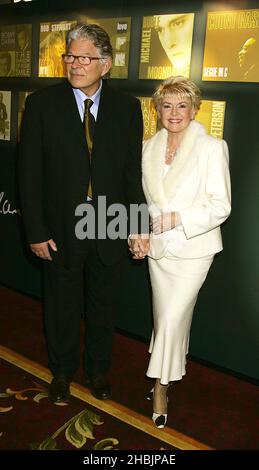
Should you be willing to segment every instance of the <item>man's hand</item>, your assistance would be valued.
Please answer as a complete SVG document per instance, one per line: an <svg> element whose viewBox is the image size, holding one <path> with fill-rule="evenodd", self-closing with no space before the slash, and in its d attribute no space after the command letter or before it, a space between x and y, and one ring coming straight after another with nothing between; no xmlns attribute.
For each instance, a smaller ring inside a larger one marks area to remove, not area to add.
<svg viewBox="0 0 259 470"><path fill-rule="evenodd" d="M57 248L56 244L53 239L51 239L45 242L30 244L30 247L33 253L37 256L45 260L52 260L52 256L51 258L49 247L54 251L56 252L58 251Z"/></svg>
<svg viewBox="0 0 259 470"><path fill-rule="evenodd" d="M153 218L151 224L151 228L152 232L156 235L158 235L166 231L168 231L174 228L176 224L175 217L175 212L166 212L168 213L164 213L160 216Z"/></svg>
<svg viewBox="0 0 259 470"><path fill-rule="evenodd" d="M147 234L134 234L130 236L129 243L129 249L130 251L133 255L133 259L144 259L147 254L149 250L149 235Z"/></svg>

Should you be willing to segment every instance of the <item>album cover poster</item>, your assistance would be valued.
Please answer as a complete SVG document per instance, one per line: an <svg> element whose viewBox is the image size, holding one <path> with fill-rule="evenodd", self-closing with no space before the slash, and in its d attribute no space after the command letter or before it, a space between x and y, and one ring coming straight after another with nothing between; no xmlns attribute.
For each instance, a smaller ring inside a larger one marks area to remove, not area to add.
<svg viewBox="0 0 259 470"><path fill-rule="evenodd" d="M250 10L240 10L209 12L207 18L206 33L203 66L202 79L208 81L222 81L245 82L259 82L259 9L254 9Z"/></svg>
<svg viewBox="0 0 259 470"><path fill-rule="evenodd" d="M12 77L16 76L21 77L29 77L31 74L31 65L32 43L32 24L21 24L23 25L0 26L0 77Z"/></svg>
<svg viewBox="0 0 259 470"><path fill-rule="evenodd" d="M25 102L28 95L32 93L31 91L20 91L18 95L18 123L17 127L18 135L18 139L20 136L20 131L21 123L25 107Z"/></svg>
<svg viewBox="0 0 259 470"><path fill-rule="evenodd" d="M102 19L98 18L92 19L88 19L87 22L97 24L103 28L108 34L110 38L113 49L113 64L112 68L110 72L110 78L119 79L128 79L129 53L130 43L131 21L131 17L120 17L118 18L108 18Z"/></svg>
<svg viewBox="0 0 259 470"><path fill-rule="evenodd" d="M222 101L202 100L201 106L195 118L198 121L203 124L209 134L216 137L223 138L226 102ZM146 140L152 137L161 127L159 120L157 118L157 114L151 97L139 97L141 104L142 113L143 117L143 125L144 129L143 134L143 139Z"/></svg>
<svg viewBox="0 0 259 470"><path fill-rule="evenodd" d="M0 91L0 140L3 140L10 141L11 116L11 91Z"/></svg>
<svg viewBox="0 0 259 470"><path fill-rule="evenodd" d="M62 21L60 22L49 22L40 24L40 33L39 56L39 77L47 77L49 78L56 77L56 78L65 76L65 66L63 62L62 55L66 50L66 34L72 27L76 25L76 21Z"/></svg>
<svg viewBox="0 0 259 470"><path fill-rule="evenodd" d="M190 70L192 43L194 19L194 13L180 13L176 14L172 14L148 16L143 17L141 36L141 43L139 69L139 79L155 79L162 80L174 75L181 75L189 77Z"/></svg>

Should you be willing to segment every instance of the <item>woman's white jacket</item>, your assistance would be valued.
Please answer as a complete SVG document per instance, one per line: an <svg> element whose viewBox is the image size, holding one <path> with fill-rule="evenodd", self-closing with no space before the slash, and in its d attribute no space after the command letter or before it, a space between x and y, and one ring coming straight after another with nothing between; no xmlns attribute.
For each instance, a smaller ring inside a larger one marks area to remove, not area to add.
<svg viewBox="0 0 259 470"><path fill-rule="evenodd" d="M160 235L151 234L151 244L149 256L158 259L164 256L176 256L182 258L198 258L216 253L222 250L222 242L220 226L229 216L231 209L231 189L230 184L228 147L225 141L208 135L204 127L198 121L191 121L185 133L172 165L164 177L164 166L168 133L166 129L159 130L151 139L143 143L143 158L142 162L143 186L151 217L159 215L163 212L179 212L181 219L181 225Z"/></svg>

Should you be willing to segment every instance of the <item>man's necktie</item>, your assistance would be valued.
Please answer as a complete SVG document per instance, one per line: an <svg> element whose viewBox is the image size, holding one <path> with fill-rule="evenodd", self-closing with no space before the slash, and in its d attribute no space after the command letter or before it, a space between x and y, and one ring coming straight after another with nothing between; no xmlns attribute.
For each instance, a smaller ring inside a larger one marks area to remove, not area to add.
<svg viewBox="0 0 259 470"><path fill-rule="evenodd" d="M93 102L91 99L87 99L86 98L85 103L84 124L85 134L88 147L90 160L90 165L91 163L91 155L93 144L93 140L95 121L94 117L90 111L91 105L92 107ZM88 197L92 199L92 187L91 180L90 178L87 194Z"/></svg>

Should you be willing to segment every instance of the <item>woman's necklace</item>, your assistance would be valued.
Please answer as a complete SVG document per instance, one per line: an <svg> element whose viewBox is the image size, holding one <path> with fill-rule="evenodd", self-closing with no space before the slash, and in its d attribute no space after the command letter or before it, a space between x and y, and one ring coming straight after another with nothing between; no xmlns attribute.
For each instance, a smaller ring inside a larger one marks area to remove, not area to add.
<svg viewBox="0 0 259 470"><path fill-rule="evenodd" d="M177 150L178 149L177 147L173 148L173 149L168 146L167 146L165 162L167 165L171 165L176 156Z"/></svg>

